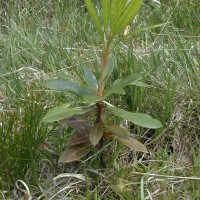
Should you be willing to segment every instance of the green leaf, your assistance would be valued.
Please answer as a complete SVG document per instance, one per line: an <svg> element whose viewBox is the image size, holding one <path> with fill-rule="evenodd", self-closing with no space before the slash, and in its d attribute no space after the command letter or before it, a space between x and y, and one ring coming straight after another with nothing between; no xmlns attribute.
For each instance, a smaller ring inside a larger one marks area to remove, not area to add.
<svg viewBox="0 0 200 200"><path fill-rule="evenodd" d="M128 131L121 127L116 125L112 125L108 127L107 126L107 130L110 132L115 136L119 137L120 138L126 139L130 139L130 135Z"/></svg>
<svg viewBox="0 0 200 200"><path fill-rule="evenodd" d="M132 0L122 0L118 1L118 18L121 16L124 11L126 7L130 2Z"/></svg>
<svg viewBox="0 0 200 200"><path fill-rule="evenodd" d="M99 123L98 123L94 124L94 126L90 129L89 133L89 137L91 142L94 146L99 142L103 135L103 129L101 124Z"/></svg>
<svg viewBox="0 0 200 200"><path fill-rule="evenodd" d="M135 17L138 13L140 9L142 2L141 0L132 0L127 6L124 11L120 17L117 21L113 30L113 35L116 35L124 30L125 27L131 23L131 22Z"/></svg>
<svg viewBox="0 0 200 200"><path fill-rule="evenodd" d="M92 110L92 108L88 107L81 107L71 108L67 108L70 106L67 104L63 104L63 105L55 107L47 112L46 114L42 120L44 122L52 122L57 121L74 116L74 115L78 115L83 114Z"/></svg>
<svg viewBox="0 0 200 200"><path fill-rule="evenodd" d="M108 63L106 69L106 82L112 73L115 66L115 61L113 57L111 56L109 56Z"/></svg>
<svg viewBox="0 0 200 200"><path fill-rule="evenodd" d="M141 87L149 87L151 86L140 81L135 81L137 82L134 82L130 85L135 85Z"/></svg>
<svg viewBox="0 0 200 200"><path fill-rule="evenodd" d="M116 89L123 88L128 85L133 84L133 83L138 81L142 79L140 74L134 73L136 74L132 74L122 79L117 79L113 84L111 87L111 89Z"/></svg>
<svg viewBox="0 0 200 200"><path fill-rule="evenodd" d="M94 7L91 2L91 0L84 0L86 7L90 15L93 20L100 35L100 37L103 43L104 39L104 35L102 30L100 21L98 17Z"/></svg>
<svg viewBox="0 0 200 200"><path fill-rule="evenodd" d="M126 0L112 0L111 4L110 15L110 23L111 31L112 33L115 26L117 21L118 21L119 17L121 14L123 10L126 3ZM121 5L124 4L124 6Z"/></svg>
<svg viewBox="0 0 200 200"><path fill-rule="evenodd" d="M125 95L125 90L121 88L115 90L114 89L112 93L121 95Z"/></svg>
<svg viewBox="0 0 200 200"><path fill-rule="evenodd" d="M119 137L115 139L119 142L120 142L126 146L136 151L145 152L143 153L148 153L147 149L146 148L143 144L136 140L132 138L128 139L119 138Z"/></svg>
<svg viewBox="0 0 200 200"><path fill-rule="evenodd" d="M86 143L84 144L76 145L76 146L69 148L61 154L61 155L58 162L63 163L68 163L74 161L76 161L87 155L92 149L92 144L90 143Z"/></svg>
<svg viewBox="0 0 200 200"><path fill-rule="evenodd" d="M48 80L42 83L45 86L53 90L61 91L65 91L73 94L77 96L89 95L93 95L93 93L89 90L80 86L79 86L74 83L70 81L62 80L52 79L54 80Z"/></svg>
<svg viewBox="0 0 200 200"><path fill-rule="evenodd" d="M95 76L91 69L87 68L89 67L83 66L82 67L83 75L84 79L86 82L89 88L96 90L98 89L98 84Z"/></svg>
<svg viewBox="0 0 200 200"><path fill-rule="evenodd" d="M83 100L87 103L95 103L101 101L105 99L105 97L95 96L88 95L84 95L83 98Z"/></svg>
<svg viewBox="0 0 200 200"><path fill-rule="evenodd" d="M132 74L122 79L117 79L110 88L107 94L105 95L108 96L114 93L120 89L121 89L126 86L134 83L135 82L136 82L141 79L141 76L138 74Z"/></svg>
<svg viewBox="0 0 200 200"><path fill-rule="evenodd" d="M117 7L118 3L116 2L119 0L113 0L111 1L110 12L110 28L112 32L112 27L113 27L117 19L116 20L117 16L117 14L116 10L117 12Z"/></svg>
<svg viewBox="0 0 200 200"><path fill-rule="evenodd" d="M147 128L151 128L153 129L160 128L162 127L161 123L157 120L146 114L140 113L132 113L123 109L118 108L109 106L107 107L110 112L119 117L130 121L137 125Z"/></svg>
<svg viewBox="0 0 200 200"><path fill-rule="evenodd" d="M107 28L109 24L110 10L111 0L102 0L102 12L104 23L104 27Z"/></svg>

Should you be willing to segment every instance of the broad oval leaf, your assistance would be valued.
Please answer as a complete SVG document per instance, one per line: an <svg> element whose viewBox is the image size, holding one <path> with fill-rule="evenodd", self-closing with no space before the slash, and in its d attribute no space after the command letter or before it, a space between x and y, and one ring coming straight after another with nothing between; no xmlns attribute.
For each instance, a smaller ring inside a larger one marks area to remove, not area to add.
<svg viewBox="0 0 200 200"><path fill-rule="evenodd" d="M88 95L84 95L83 98L83 100L87 103L95 103L101 101L105 99L105 97L95 96Z"/></svg>
<svg viewBox="0 0 200 200"><path fill-rule="evenodd" d="M124 78L120 79L117 79L111 87L111 89L122 88L128 85L133 84L133 83L138 81L142 79L141 74L138 74L137 73L129 75Z"/></svg>
<svg viewBox="0 0 200 200"><path fill-rule="evenodd" d="M104 94L104 99L106 99L106 97L111 96L109 95L114 94L125 95L125 90L121 88L117 88L110 90L106 91L105 89Z"/></svg>
<svg viewBox="0 0 200 200"><path fill-rule="evenodd" d="M96 146L102 137L103 135L103 129L101 124L99 123L98 123L94 124L94 126L90 129L89 133L89 137L91 142L94 146Z"/></svg>
<svg viewBox="0 0 200 200"><path fill-rule="evenodd" d="M44 122L52 122L57 121L74 116L74 115L78 115L86 113L92 110L92 108L88 107L81 107L71 108L67 108L69 107L68 104L66 104L59 106L55 107L48 111L42 120Z"/></svg>
<svg viewBox="0 0 200 200"><path fill-rule="evenodd" d="M130 137L130 136L129 132L125 129L119 126L115 125L110 125L112 126L107 127L107 130L113 135L109 135L109 137L114 137L117 141L122 143L126 146L136 151L139 151L147 153L148 152L146 148L143 144L136 140Z"/></svg>
<svg viewBox="0 0 200 200"><path fill-rule="evenodd" d="M117 89L112 91L113 94L125 95L125 90L121 88Z"/></svg>
<svg viewBox="0 0 200 200"><path fill-rule="evenodd" d="M115 25L113 32L113 35L116 35L124 30L125 27L131 23L131 22L135 17L138 13L140 9L142 2L141 0L131 0L130 2L124 10L122 14Z"/></svg>
<svg viewBox="0 0 200 200"><path fill-rule="evenodd" d="M42 83L45 86L51 89L59 91L65 91L73 94L77 96L89 95L93 95L93 93L89 90L80 86L79 86L74 83L70 81L54 79L52 80L48 80Z"/></svg>
<svg viewBox="0 0 200 200"><path fill-rule="evenodd" d="M61 155L58 162L63 163L68 163L74 161L80 160L80 159L88 154L92 149L92 144L90 143L84 143L86 144L82 144L69 148L61 154Z"/></svg>
<svg viewBox="0 0 200 200"><path fill-rule="evenodd" d="M98 88L98 84L95 76L91 69L87 68L89 67L83 66L82 68L84 80L85 80L89 88L97 90Z"/></svg>
<svg viewBox="0 0 200 200"><path fill-rule="evenodd" d="M89 124L87 123L85 118L78 116L72 116L74 117L67 118L63 120L62 119L62 123L64 123L77 130L80 132L84 132L86 128L89 128Z"/></svg>
<svg viewBox="0 0 200 200"><path fill-rule="evenodd" d="M108 127L107 126L108 131L112 133L113 135L123 139L130 139L130 135L128 131L121 127L116 125L112 125Z"/></svg>
<svg viewBox="0 0 200 200"><path fill-rule="evenodd" d="M117 92L120 89L122 89L128 85L133 84L133 83L138 81L142 79L140 74L132 74L122 79L117 79L110 88L108 92L105 96L108 96L112 94Z"/></svg>
<svg viewBox="0 0 200 200"><path fill-rule="evenodd" d="M115 66L115 61L113 56L109 56L108 61L108 63L106 69L106 82L112 73Z"/></svg>
<svg viewBox="0 0 200 200"><path fill-rule="evenodd" d="M140 81L137 81L131 84L134 85L141 87L149 87L151 86Z"/></svg>
<svg viewBox="0 0 200 200"><path fill-rule="evenodd" d="M97 15L97 14L93 5L92 4L91 0L84 0L86 7L90 15L94 22L99 33L100 37L103 43L104 40L104 36L101 25L99 18Z"/></svg>
<svg viewBox="0 0 200 200"><path fill-rule="evenodd" d="M90 142L89 137L85 134L78 134L76 135L70 139L68 140L67 145L68 148L78 145L85 143L89 143Z"/></svg>
<svg viewBox="0 0 200 200"><path fill-rule="evenodd" d="M145 152L143 153L148 153L147 149L143 144L136 140L132 138L128 139L125 139L117 137L116 139L119 143L120 142L126 146L136 151Z"/></svg>
<svg viewBox="0 0 200 200"><path fill-rule="evenodd" d="M107 107L110 112L119 117L130 121L137 125L147 128L153 128L151 129L161 128L162 126L162 124L157 120L146 114L140 113L132 113L123 109L118 108L109 106Z"/></svg>

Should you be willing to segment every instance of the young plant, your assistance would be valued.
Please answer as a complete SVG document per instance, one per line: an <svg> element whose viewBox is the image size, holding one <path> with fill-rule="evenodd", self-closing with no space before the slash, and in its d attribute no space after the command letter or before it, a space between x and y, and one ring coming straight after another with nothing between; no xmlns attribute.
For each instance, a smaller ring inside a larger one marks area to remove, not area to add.
<svg viewBox="0 0 200 200"><path fill-rule="evenodd" d="M83 106L74 108L70 102L54 108L48 111L43 119L43 122L52 122L65 119L68 125L80 132L68 141L68 147L66 151L61 154L59 162L69 162L77 160L83 157L95 147L100 148L103 146L103 139L105 138L114 139L135 151L148 152L145 146L137 140L133 139L128 131L118 125L109 124L104 121L105 111L117 117L128 120L137 125L148 128L159 128L162 126L160 122L146 114L140 113L133 113L112 105L106 101L112 94L125 94L124 87L136 84L142 79L141 75L137 74L132 74L122 79L115 80L112 85L107 86L106 83L113 71L115 64L111 51L113 43L117 43L126 37L134 33L139 32L139 30L135 30L126 35L121 37L117 37L133 20L139 11L141 6L141 0L102 0L102 19L99 18L90 0L85 0L85 4L89 13L95 24L102 43L103 43L102 56L102 61L99 67L100 74L98 78L95 75L91 69L85 66L81 66L83 79L81 86L68 80L48 80L43 83L43 85L51 89L70 93L78 97ZM94 106L96 106L96 120L90 125L87 124L85 119L86 118L79 116L94 110ZM146 27L140 30L148 29Z"/></svg>

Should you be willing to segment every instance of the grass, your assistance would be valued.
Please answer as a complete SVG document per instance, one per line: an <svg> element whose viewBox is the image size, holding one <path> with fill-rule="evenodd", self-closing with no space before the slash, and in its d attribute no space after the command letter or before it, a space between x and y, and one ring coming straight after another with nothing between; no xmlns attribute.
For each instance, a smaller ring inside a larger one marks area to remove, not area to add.
<svg viewBox="0 0 200 200"><path fill-rule="evenodd" d="M113 52L117 63L112 79L120 78L132 73L141 72L145 74L143 81L148 87L135 86L126 88L126 95L122 96L115 95L110 99L111 103L126 108L131 111L145 112L160 120L165 127L156 131L143 129L123 121L118 123L123 123L137 139L146 144L151 153L145 156L139 153L129 151L124 147L114 142L107 146L106 151L102 152L106 157L110 156L107 167L103 170L98 162L99 151L92 154L85 160L65 165L57 164L58 157L65 147L66 141L73 133L64 123L42 124L41 119L50 107L66 102L70 99L76 101L73 97L65 94L46 91L41 85L42 81L49 78L63 77L71 79L73 73L79 82L79 65L86 64L92 68L98 73L98 67L100 51L99 40L90 18L78 1L48 1L48 3L38 0L31 2L25 0L18 2L10 0L2 8L1 16L0 41L0 89L1 93L0 134L0 199L18 199L25 195L20 189L24 189L23 183L18 182L19 188L15 184L17 180L23 180L29 189L31 196L35 199L157 199L199 199L199 188L200 180L192 177L200 177L199 172L200 155L199 144L200 97L199 92L200 87L199 56L199 20L199 9L197 0L184 1L180 0L161 1L162 5L149 1L144 3L142 9L133 26L140 27L160 23L167 22L163 27L142 32L120 43Z"/></svg>

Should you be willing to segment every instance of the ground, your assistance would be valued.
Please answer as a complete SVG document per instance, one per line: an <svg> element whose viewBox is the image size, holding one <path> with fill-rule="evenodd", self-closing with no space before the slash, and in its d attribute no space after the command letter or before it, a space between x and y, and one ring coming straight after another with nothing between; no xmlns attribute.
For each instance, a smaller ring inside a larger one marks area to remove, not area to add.
<svg viewBox="0 0 200 200"><path fill-rule="evenodd" d="M72 95L50 91L43 87L41 83L50 78L62 78L71 80L73 75L76 82L80 82L80 65L88 65L97 75L102 45L96 33L95 27L90 17L80 5L78 1L52 1L44 2L40 0L30 1L8 1L6 5L1 4L0 53L0 149L0 199L16 199L32 197L32 199L144 199L153 199L196 200L200 199L199 189L200 183L200 152L199 148L200 126L200 97L199 93L200 85L199 56L200 49L199 38L200 31L199 26L200 12L197 0L186 1L182 0L161 1L161 4L150 1L144 3L138 16L130 28L141 28L145 26L161 23L166 23L158 28L143 31L134 35L117 45L112 52L117 64L109 84L112 84L115 79L122 78L130 74L139 73L145 74L142 80L146 87L134 86L127 87L125 96L113 95L109 100L112 104L126 109L133 112L144 112L161 121L163 128L156 130L151 130L138 127L124 120L116 119L116 123L122 124L131 132L132 136L145 144L149 151L147 155L129 150L116 142L110 143L101 151L95 151L80 161L62 165L57 162L60 154L66 147L67 140L75 133L64 123L40 123L48 109L54 106L71 101L78 105L79 101ZM99 159L102 153L105 158L107 165L102 167ZM96 8L100 10L99 3Z"/></svg>

